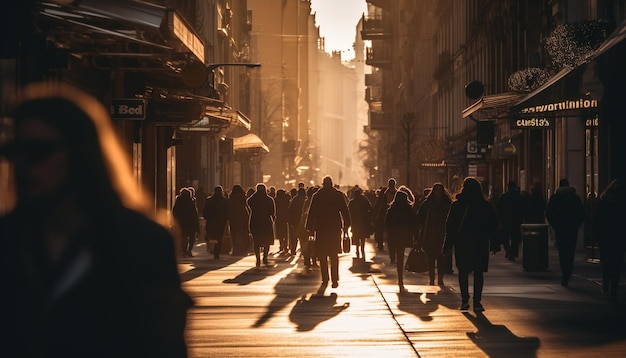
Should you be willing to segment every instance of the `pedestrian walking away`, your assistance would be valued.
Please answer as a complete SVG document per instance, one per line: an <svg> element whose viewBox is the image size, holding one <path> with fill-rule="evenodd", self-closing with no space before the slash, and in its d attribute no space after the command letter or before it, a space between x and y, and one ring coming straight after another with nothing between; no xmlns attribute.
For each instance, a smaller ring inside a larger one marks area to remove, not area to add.
<svg viewBox="0 0 626 358"><path fill-rule="evenodd" d="M32 84L24 88L13 118L14 137L0 148L0 154L12 164L15 187L13 209L0 219L0 237L3 247L0 256L0 278L9 290L0 295L1 346L7 355L27 357L187 357L187 350L184 337L187 310L193 302L182 289L177 267L174 239L164 225L166 219L155 215L147 196L132 177L130 162L114 131L106 108L93 97L67 84L50 82Z"/></svg>
<svg viewBox="0 0 626 358"><path fill-rule="evenodd" d="M261 264L261 248L263 248L262 259L264 265L269 265L268 257L270 246L273 245L275 240L274 225L276 210L274 199L268 195L267 187L263 184L257 184L255 193L248 198L248 204L251 213L249 226L253 241L253 246L256 259L256 267L259 268Z"/></svg>
<svg viewBox="0 0 626 358"><path fill-rule="evenodd" d="M559 187L549 199L546 209L546 218L549 224L554 230L555 238L559 255L559 262L562 276L561 285L567 287L573 271L576 244L579 228L585 219L585 210L581 199L576 193L576 189L570 185L568 179L560 179Z"/></svg>
<svg viewBox="0 0 626 358"><path fill-rule="evenodd" d="M403 279L404 269L404 264L405 248L413 246L414 236L416 228L416 217L412 207L406 190L397 190L394 198L386 214L385 223L387 234L387 239L389 244L390 250L393 248L396 261L397 281L400 293L406 292Z"/></svg>
<svg viewBox="0 0 626 358"><path fill-rule="evenodd" d="M249 253L251 246L249 223L250 211L248 206L245 192L242 186L238 184L234 184L228 197L230 214L229 215L229 226L232 239L232 255L239 256L245 256Z"/></svg>
<svg viewBox="0 0 626 358"><path fill-rule="evenodd" d="M523 221L523 204L521 195L519 189L514 181L510 181L507 185L507 191L500 196L497 203L497 209L496 213L500 223L502 243L505 249L505 257L512 261L519 257L519 249L521 242L521 225Z"/></svg>
<svg viewBox="0 0 626 358"><path fill-rule="evenodd" d="M224 194L223 187L219 185L215 187L213 195L212 195L206 199L203 214L206 224L206 237L207 249L210 249L211 245L213 245L213 253L214 259L219 259L222 250L223 240L229 218L229 202Z"/></svg>
<svg viewBox="0 0 626 358"><path fill-rule="evenodd" d="M469 290L469 273L473 272L473 311L482 312L484 308L481 302L484 282L484 272L488 272L490 249L494 255L497 243L495 242L497 219L492 207L483 196L480 183L474 178L468 176L464 181L459 193L455 195L455 200L451 205L447 219L444 243L442 254L448 254L454 247L455 260L458 271L458 278L461 294L461 310L468 310L470 297Z"/></svg>
<svg viewBox="0 0 626 358"><path fill-rule="evenodd" d="M427 255L428 259L429 285L435 285L435 269L437 274L437 283L440 287L444 285L444 277L447 266L444 261L451 255L451 251L447 256L442 256L442 250L445 234L445 226L447 217L452 201L450 194L441 183L435 183L432 187L432 189L418 210L416 219L417 225L416 247L424 249Z"/></svg>
<svg viewBox="0 0 626 358"><path fill-rule="evenodd" d="M352 243L356 248L356 258L361 259L365 261L365 243L367 238L373 233L372 218L372 206L368 199L363 194L362 189L356 188L353 192L353 197L349 200L348 208L351 216L352 224L351 230L352 234Z"/></svg>
<svg viewBox="0 0 626 358"><path fill-rule="evenodd" d="M276 208L275 231L276 237L279 243L279 251L284 254L289 254L289 206L291 202L291 198L284 189L279 189L276 191L275 204Z"/></svg>
<svg viewBox="0 0 626 358"><path fill-rule="evenodd" d="M343 193L333 187L332 177L326 176L323 180L321 188L312 196L309 212L306 219L305 226L311 235L315 235L315 253L320 263L321 277L324 284L328 283L329 275L332 282L332 288L338 287L339 276L338 263L339 265L338 255L341 251L342 230L347 231L351 225L351 219L344 195Z"/></svg>
<svg viewBox="0 0 626 358"><path fill-rule="evenodd" d="M199 218L195 203L192 199L192 194L189 188L181 188L180 193L176 198L172 210L172 214L181 232L182 237L181 242L182 255L185 257L194 257L192 252L199 229Z"/></svg>

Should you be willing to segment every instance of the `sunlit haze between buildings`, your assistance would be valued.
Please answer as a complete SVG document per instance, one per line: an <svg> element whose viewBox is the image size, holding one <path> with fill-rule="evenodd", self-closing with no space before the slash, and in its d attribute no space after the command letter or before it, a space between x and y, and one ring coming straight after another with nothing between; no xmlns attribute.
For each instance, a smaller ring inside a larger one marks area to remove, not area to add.
<svg viewBox="0 0 626 358"><path fill-rule="evenodd" d="M311 8L316 18L316 24L320 29L320 35L325 38L325 51L329 53L333 51L341 51L343 61L354 58L354 53L353 44L355 40L356 32L356 25L363 14L367 9L367 4L365 0L311 0Z"/></svg>

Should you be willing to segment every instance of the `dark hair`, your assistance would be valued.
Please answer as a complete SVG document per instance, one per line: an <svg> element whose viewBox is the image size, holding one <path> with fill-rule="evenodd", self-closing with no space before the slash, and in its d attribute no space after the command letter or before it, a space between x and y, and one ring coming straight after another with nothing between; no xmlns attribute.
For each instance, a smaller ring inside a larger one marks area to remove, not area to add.
<svg viewBox="0 0 626 358"><path fill-rule="evenodd" d="M29 120L40 120L55 128L60 134L68 153L70 164L70 183L77 192L87 194L78 196L79 200L83 200L82 205L85 209L91 208L105 210L120 206L121 202L111 182L109 172L103 156L97 129L91 117L74 103L67 99L60 97L49 97L29 100L21 104L14 113L15 128L18 135L25 122ZM17 183L17 198L19 202L21 196L20 183Z"/></svg>

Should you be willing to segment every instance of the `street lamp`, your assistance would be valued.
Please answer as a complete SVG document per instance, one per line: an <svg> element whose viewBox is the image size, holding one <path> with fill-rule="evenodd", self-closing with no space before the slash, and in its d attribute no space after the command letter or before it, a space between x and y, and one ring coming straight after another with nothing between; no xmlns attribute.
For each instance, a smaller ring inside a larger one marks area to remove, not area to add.
<svg viewBox="0 0 626 358"><path fill-rule="evenodd" d="M406 136L406 184L410 189L411 183L411 149L412 133L414 129L415 125L415 121L416 117L414 112L408 112L403 115L402 122L402 126L405 132Z"/></svg>

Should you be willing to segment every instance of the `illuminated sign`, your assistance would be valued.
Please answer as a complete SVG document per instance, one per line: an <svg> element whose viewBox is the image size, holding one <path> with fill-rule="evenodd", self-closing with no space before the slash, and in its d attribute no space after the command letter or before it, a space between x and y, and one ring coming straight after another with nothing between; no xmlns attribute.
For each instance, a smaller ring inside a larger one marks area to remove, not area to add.
<svg viewBox="0 0 626 358"><path fill-rule="evenodd" d="M594 117L596 118L590 118L585 120L585 126L588 128L593 128L598 127L599 123L599 121L598 117Z"/></svg>
<svg viewBox="0 0 626 358"><path fill-rule="evenodd" d="M551 128L553 124L554 119L544 118L530 118L526 119L517 119L512 122L512 129L524 129Z"/></svg>
<svg viewBox="0 0 626 358"><path fill-rule="evenodd" d="M184 20L180 16L174 12L169 12L169 24L170 30L182 44L196 56L200 61L204 63L204 44L196 34L190 29L188 27Z"/></svg>
<svg viewBox="0 0 626 358"><path fill-rule="evenodd" d="M520 110L520 114L524 114L541 113L568 110L585 109L598 108L598 101L594 99L578 99L576 100L566 100L559 102L538 105L524 108Z"/></svg>
<svg viewBox="0 0 626 358"><path fill-rule="evenodd" d="M117 99L112 99L110 106L110 112L111 118L116 119L143 120L145 119L145 102L143 99L129 98L119 98Z"/></svg>

